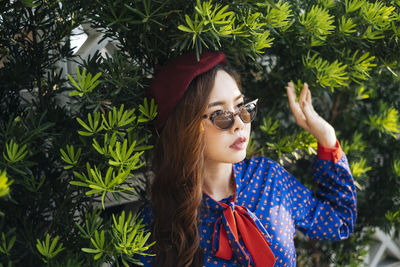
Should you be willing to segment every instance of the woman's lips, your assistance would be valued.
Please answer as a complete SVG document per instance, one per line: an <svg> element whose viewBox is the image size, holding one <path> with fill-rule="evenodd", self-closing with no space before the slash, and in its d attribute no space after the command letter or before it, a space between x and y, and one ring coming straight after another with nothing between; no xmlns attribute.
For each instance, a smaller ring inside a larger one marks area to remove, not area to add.
<svg viewBox="0 0 400 267"><path fill-rule="evenodd" d="M229 147L236 150L242 150L246 148L246 139L247 141L246 137L240 137L236 139L234 143Z"/></svg>

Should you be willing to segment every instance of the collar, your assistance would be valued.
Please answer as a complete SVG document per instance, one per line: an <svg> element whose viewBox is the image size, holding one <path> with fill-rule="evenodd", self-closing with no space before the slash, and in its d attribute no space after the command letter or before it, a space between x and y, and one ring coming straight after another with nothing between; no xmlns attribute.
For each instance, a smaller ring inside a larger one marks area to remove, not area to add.
<svg viewBox="0 0 400 267"><path fill-rule="evenodd" d="M250 266L250 257L256 266L273 266L275 262L275 257L270 247L271 243L271 239L268 233L256 216L244 206L236 205L237 194L237 190L242 182L240 178L242 169L240 164L234 164L232 175L235 182L234 190L234 194L220 201L216 201L203 191L203 204L207 206L215 215L216 219L214 226L212 252L215 256L227 260L231 260L233 252L237 256L238 260L245 266ZM247 249L248 254L240 242L240 236Z"/></svg>

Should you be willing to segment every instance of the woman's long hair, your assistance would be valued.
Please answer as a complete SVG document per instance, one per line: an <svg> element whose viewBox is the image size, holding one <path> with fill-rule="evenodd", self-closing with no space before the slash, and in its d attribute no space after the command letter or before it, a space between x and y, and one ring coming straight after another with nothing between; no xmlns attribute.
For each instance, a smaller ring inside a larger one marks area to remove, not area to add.
<svg viewBox="0 0 400 267"><path fill-rule="evenodd" d="M198 222L199 210L202 198L202 191L203 179L202 175L204 160L204 136L202 128L202 115L206 112L209 98L214 82L217 71L222 69L229 73L240 85L237 74L225 67L218 66L195 78L191 83L180 101L164 125L155 152L155 178L151 190L151 195L155 218L152 229L153 237L156 243L153 249L156 254L155 266L203 266L202 252L199 248L200 240L198 229Z"/></svg>

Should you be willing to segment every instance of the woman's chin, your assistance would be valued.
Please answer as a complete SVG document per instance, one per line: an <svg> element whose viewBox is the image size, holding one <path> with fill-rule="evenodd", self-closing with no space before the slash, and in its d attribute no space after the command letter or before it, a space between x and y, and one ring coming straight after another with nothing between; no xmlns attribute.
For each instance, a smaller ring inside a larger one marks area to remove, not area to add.
<svg viewBox="0 0 400 267"><path fill-rule="evenodd" d="M228 160L232 163L237 163L245 159L246 157L246 150L241 150L243 151L238 151L235 153L231 153L231 155L229 157L230 160Z"/></svg>

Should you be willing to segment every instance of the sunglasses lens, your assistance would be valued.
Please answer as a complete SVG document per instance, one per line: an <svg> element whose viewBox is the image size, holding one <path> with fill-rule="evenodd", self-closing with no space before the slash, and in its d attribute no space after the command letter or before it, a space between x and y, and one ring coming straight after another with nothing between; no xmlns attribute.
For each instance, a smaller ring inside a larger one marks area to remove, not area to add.
<svg viewBox="0 0 400 267"><path fill-rule="evenodd" d="M246 109L242 109L240 115L241 120L245 123L249 123L251 120L251 116L250 112Z"/></svg>
<svg viewBox="0 0 400 267"><path fill-rule="evenodd" d="M214 125L215 124L218 128L223 129L228 129L233 126L234 120L232 114L228 113L222 113L217 115L213 118Z"/></svg>
<svg viewBox="0 0 400 267"><path fill-rule="evenodd" d="M256 112L256 103L247 103L243 109L242 108L240 115L239 113L241 120L245 123L249 123L255 118Z"/></svg>

